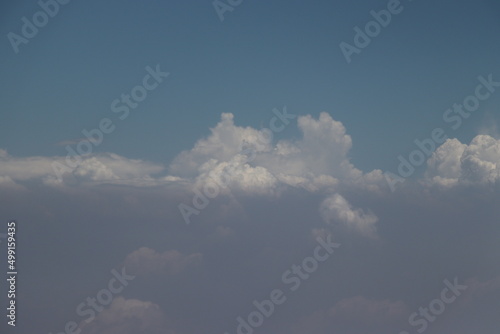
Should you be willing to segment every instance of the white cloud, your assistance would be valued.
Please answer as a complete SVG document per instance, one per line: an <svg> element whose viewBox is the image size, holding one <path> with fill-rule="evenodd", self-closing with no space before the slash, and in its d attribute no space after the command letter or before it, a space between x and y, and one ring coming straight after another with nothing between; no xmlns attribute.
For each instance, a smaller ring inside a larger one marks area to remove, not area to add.
<svg viewBox="0 0 500 334"><path fill-rule="evenodd" d="M215 182L221 190L228 188L241 190L245 192L260 194L269 194L273 193L277 185L277 180L275 176L270 173L267 169L260 166L253 167L246 163L248 157L238 154L228 161L218 162L212 159L200 166L200 174L196 179L196 186L201 187L205 185L209 186Z"/></svg>
<svg viewBox="0 0 500 334"><path fill-rule="evenodd" d="M56 158L37 156L22 158L11 157L6 150L0 150L0 177L7 177L14 181L21 181L39 178L49 175L53 175L54 173L51 165L52 161L56 161Z"/></svg>
<svg viewBox="0 0 500 334"><path fill-rule="evenodd" d="M376 237L376 228L375 224L379 219L371 212L366 213L360 209L353 209L347 200L338 194L334 194L323 201L320 207L320 212L324 220L328 223L341 224L352 230L356 231L367 237Z"/></svg>
<svg viewBox="0 0 500 334"><path fill-rule="evenodd" d="M0 149L0 185L5 186L28 180L40 180L49 185L61 185L60 179L56 175L53 165L65 166L62 184L79 184L83 183L100 184L105 183L140 186L153 186L175 183L198 188L208 186L215 181L221 186L219 191L237 190L258 195L276 195L288 187L300 188L312 192L327 190L331 192L340 190L341 184L375 190L386 186L382 172L378 169L364 174L349 162L349 152L353 143L342 123L333 119L329 114L322 112L317 120L309 115L297 117L297 125L302 135L299 140L283 140L273 143L269 136L270 132L249 127L242 127L234 125L234 116L229 113L222 113L220 122L212 129L209 136L198 141L191 150L180 153L169 166L170 175L157 176L166 169L160 164L124 157L111 153L103 153L80 157L81 161L73 167L68 167L67 158L59 156L53 157L34 156L30 157L11 157L6 150ZM500 178L500 141L488 135L477 135L469 145L460 143L457 139L449 139L436 150L427 162L428 166L424 180L429 183L450 186L460 184L485 184L497 182Z"/></svg>
<svg viewBox="0 0 500 334"><path fill-rule="evenodd" d="M235 126L233 120L234 116L230 113L222 113L221 120L215 127L211 129L211 135L204 139L199 140L191 150L183 152L176 157L170 167L171 174L187 177L196 177L199 172L199 167L211 159L218 161L229 161L242 151L242 146L245 144L252 147L255 151L260 152L269 151L271 147L263 138L262 132L250 127L243 127Z"/></svg>
<svg viewBox="0 0 500 334"><path fill-rule="evenodd" d="M253 194L277 194L287 187L301 188L313 192L337 187L342 182L373 186L383 182L382 174L379 170L364 174L349 162L348 153L352 146L352 140L341 123L332 119L327 113L322 112L317 120L310 115L297 117L297 125L303 137L296 141L282 140L273 144L270 130L259 130L249 127L241 127L234 124L234 115L227 113L222 113L220 122L212 129L209 136L198 141L191 150L183 152L176 157L169 167L170 175L162 177L154 176L165 170L162 165L140 160L130 159L111 153L94 154L82 157L32 157L20 158L9 156L5 150L0 150L0 177L9 178L14 182L40 179L47 184L56 185L61 183L56 174L62 176L63 184L100 183L122 184L142 186L152 186L175 182L198 187L202 187L215 181L222 185L221 191L238 190ZM54 164L59 167L59 172L54 170Z"/></svg>
<svg viewBox="0 0 500 334"><path fill-rule="evenodd" d="M426 180L432 183L448 186L460 184L487 184L494 183L500 180L500 141L488 135L478 135L473 139L469 145L463 144L456 139L449 139L435 151L428 161L428 169L426 173Z"/></svg>
<svg viewBox="0 0 500 334"><path fill-rule="evenodd" d="M317 120L310 115L298 117L297 125L303 137L296 141L282 140L273 145L268 136L269 132L261 131L247 127L239 127L234 124L232 114L222 114L221 121L211 131L211 135L198 141L192 150L183 152L175 158L169 169L172 173L179 176L195 178L198 186L215 180L233 189L239 189L250 193L263 194L277 193L284 186L291 186L313 191L335 187L341 182L376 184L383 180L381 171L375 171L365 175L349 162L348 153L352 146L352 140L341 123L332 119L327 113L322 112Z"/></svg>
<svg viewBox="0 0 500 334"><path fill-rule="evenodd" d="M66 161L66 157L45 157L39 156L18 158L10 156L5 150L0 150L0 178L4 181L15 182L31 180L43 180L44 183L51 185L57 185L61 183L57 177L57 173L54 169L54 164L63 168L62 179L64 183L86 182L109 183L127 183L131 184L145 182L154 180L150 175L158 173L164 170L164 167L158 164L135 159L130 159L111 153L105 153L81 157L81 162L73 167L68 165ZM171 182L180 178L169 178L159 179L154 183L163 182Z"/></svg>
<svg viewBox="0 0 500 334"><path fill-rule="evenodd" d="M457 183L461 173L461 164L460 160L467 145L461 143L456 139L449 139L438 148L437 148L431 157L427 162L428 166L426 177L432 180L433 182L444 185L453 185Z"/></svg>

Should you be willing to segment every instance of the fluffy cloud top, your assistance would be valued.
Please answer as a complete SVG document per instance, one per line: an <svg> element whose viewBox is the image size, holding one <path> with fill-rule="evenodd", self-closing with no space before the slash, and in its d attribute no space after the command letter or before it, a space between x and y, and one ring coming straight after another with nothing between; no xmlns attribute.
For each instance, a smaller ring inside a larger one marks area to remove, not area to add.
<svg viewBox="0 0 500 334"><path fill-rule="evenodd" d="M427 179L433 183L448 186L460 184L487 184L496 183L500 178L500 141L488 135L478 135L473 139L469 145L463 144L456 139L449 139L435 151L428 161L428 169L426 175Z"/></svg>
<svg viewBox="0 0 500 334"><path fill-rule="evenodd" d="M268 129L258 130L247 127L235 126L232 114L223 114L220 121L208 137L198 141L192 150L183 152L173 161L170 170L174 175L195 178L199 186L214 181L230 188L261 194L274 193L281 186L290 186L302 188L312 191L336 186L340 181L351 182L358 182L365 177L362 172L354 167L349 161L348 153L352 146L352 140L341 123L332 119L329 114L322 112L317 120L310 115L297 117L297 125L303 137L297 141L281 140L273 145L272 139L273 133ZM381 173L375 172L366 177L364 182L372 183L381 181Z"/></svg>
<svg viewBox="0 0 500 334"><path fill-rule="evenodd" d="M199 173L199 169L203 164L212 159L219 161L229 161L237 155L241 153L243 144L250 146L257 152L269 151L272 147L263 138L261 131L248 127L239 127L234 125L234 116L230 113L222 113L221 120L215 127L211 129L211 135L204 139L199 140L190 151L184 151L175 158L170 167L171 174L189 177L196 177Z"/></svg>

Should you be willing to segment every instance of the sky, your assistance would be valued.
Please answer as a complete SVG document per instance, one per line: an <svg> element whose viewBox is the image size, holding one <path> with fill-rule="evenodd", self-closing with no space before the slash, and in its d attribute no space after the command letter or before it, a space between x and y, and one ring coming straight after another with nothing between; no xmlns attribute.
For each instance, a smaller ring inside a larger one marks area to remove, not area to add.
<svg viewBox="0 0 500 334"><path fill-rule="evenodd" d="M2 333L107 334L290 333L294 334L415 333L497 333L500 289L499 257L500 177L500 70L500 6L495 0L446 0L436 3L422 0L338 1L109 1L26 0L0 4L0 100L0 265L7 276L8 244L16 240L16 298L9 297L10 284L1 284ZM9 324L6 309L15 298L15 326ZM8 223L16 221L16 236L9 235Z"/></svg>

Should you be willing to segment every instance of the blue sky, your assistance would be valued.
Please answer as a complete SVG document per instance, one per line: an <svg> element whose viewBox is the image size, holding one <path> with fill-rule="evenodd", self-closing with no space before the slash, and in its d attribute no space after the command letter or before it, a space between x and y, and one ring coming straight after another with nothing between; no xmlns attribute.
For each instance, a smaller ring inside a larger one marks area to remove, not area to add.
<svg viewBox="0 0 500 334"><path fill-rule="evenodd" d="M221 18L211 1L69 1L25 44L11 45L12 34L22 35L23 21L41 13L36 0L0 4L0 101L0 236L7 234L7 222L18 222L17 326L8 325L2 312L0 333L16 333L89 334L160 334L241 333L245 333L302 334L417 333L436 334L498 334L500 286L499 237L500 197L500 42L500 4L494 0L402 1L389 23L348 61L340 46L342 42L357 46L356 29L374 20L371 12L391 11L398 0L279 1L214 0L235 6ZM255 326L256 303L273 300L273 313ZM148 94L137 106L126 107L125 94L138 95ZM8 238L0 240L0 268L6 267ZM479 104L469 115L455 106L466 102ZM78 147L91 147L92 153L67 156L67 148L78 151ZM82 130L101 134L92 143L83 138ZM0 286L0 310L7 303L5 283ZM433 318L422 315L430 309ZM419 149L416 140L427 144ZM91 307L92 297L100 304Z"/></svg>

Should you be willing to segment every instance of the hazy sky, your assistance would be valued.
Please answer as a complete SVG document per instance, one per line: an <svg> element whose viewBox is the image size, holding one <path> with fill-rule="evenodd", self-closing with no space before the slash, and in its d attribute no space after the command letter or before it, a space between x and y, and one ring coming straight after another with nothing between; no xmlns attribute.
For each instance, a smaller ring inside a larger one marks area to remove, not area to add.
<svg viewBox="0 0 500 334"><path fill-rule="evenodd" d="M1 333L150 334L246 333L339 334L363 333L496 334L500 325L500 245L500 135L497 125L500 118L500 5L494 0L425 1L421 0L347 1L86 1L25 1L0 4L1 111L0 120L0 263L5 269L7 222L15 218L18 225L17 326L11 327L2 313ZM7 305L7 284L3 282L0 300L3 311Z"/></svg>

